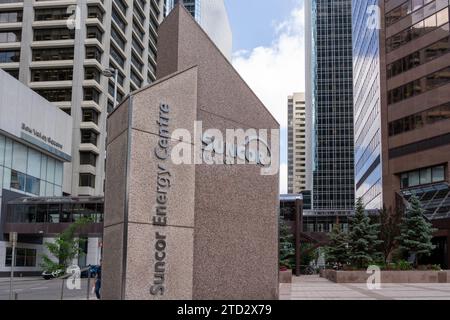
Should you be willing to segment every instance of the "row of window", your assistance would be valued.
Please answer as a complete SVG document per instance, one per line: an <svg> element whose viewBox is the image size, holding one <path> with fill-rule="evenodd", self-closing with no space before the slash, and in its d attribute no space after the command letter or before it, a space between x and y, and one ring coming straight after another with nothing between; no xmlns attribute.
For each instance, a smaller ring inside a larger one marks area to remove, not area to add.
<svg viewBox="0 0 450 320"><path fill-rule="evenodd" d="M401 188L414 187L444 181L445 179L445 167L442 165L439 166L431 167L413 171L401 174L400 179L401 177Z"/></svg>
<svg viewBox="0 0 450 320"><path fill-rule="evenodd" d="M450 52L450 37L446 37L427 47L417 51L392 63L387 66L387 74L388 78L393 77L409 70L426 63L445 54Z"/></svg>
<svg viewBox="0 0 450 320"><path fill-rule="evenodd" d="M407 1L392 10L386 14L386 24L387 26L391 25L405 17L411 13L421 8L425 5L434 1L435 0L407 0Z"/></svg>
<svg viewBox="0 0 450 320"><path fill-rule="evenodd" d="M386 44L387 52L392 51L422 36L427 33L432 31L444 25L448 32L449 12L448 7L415 24L387 39Z"/></svg>
<svg viewBox="0 0 450 320"><path fill-rule="evenodd" d="M35 267L36 265L36 258L37 256L36 249L22 248L16 248L14 266L17 267ZM6 267L11 267L12 261L12 249L11 247L7 247L6 249L5 264Z"/></svg>
<svg viewBox="0 0 450 320"><path fill-rule="evenodd" d="M9 23L22 22L23 18L23 14L22 11L8 11L4 12L0 12L0 23Z"/></svg>
<svg viewBox="0 0 450 320"><path fill-rule="evenodd" d="M103 221L103 217L104 207L103 203L94 203L56 203L22 204L16 204L8 206L7 222L12 223L69 223L77 221L81 218L84 217L93 219L93 222L99 222Z"/></svg>
<svg viewBox="0 0 450 320"><path fill-rule="evenodd" d="M422 78L415 80L397 88L388 91L388 104L393 104L409 98L426 92L434 89L438 87L446 84L450 82L450 67L447 67L436 72L428 75Z"/></svg>
<svg viewBox="0 0 450 320"><path fill-rule="evenodd" d="M40 179L34 177L14 170L12 170L11 175L10 188L13 189L32 194L39 196L40 194Z"/></svg>
<svg viewBox="0 0 450 320"><path fill-rule="evenodd" d="M427 125L430 125L440 121L450 119L450 102L437 106L415 114L393 121L389 123L389 135L394 136L402 133L407 132L421 128Z"/></svg>
<svg viewBox="0 0 450 320"><path fill-rule="evenodd" d="M35 91L43 97L49 101L52 102L71 101L72 96L72 92L71 88L66 88L62 89L36 89ZM83 97L84 101L93 101L99 103L100 96L100 92L96 89L91 87L86 87L88 88L83 88Z"/></svg>
<svg viewBox="0 0 450 320"><path fill-rule="evenodd" d="M0 165L17 172L20 172L33 177L61 186L63 178L63 166L62 162L56 160L35 150L13 140L0 135ZM9 187L9 180L8 184L3 187Z"/></svg>

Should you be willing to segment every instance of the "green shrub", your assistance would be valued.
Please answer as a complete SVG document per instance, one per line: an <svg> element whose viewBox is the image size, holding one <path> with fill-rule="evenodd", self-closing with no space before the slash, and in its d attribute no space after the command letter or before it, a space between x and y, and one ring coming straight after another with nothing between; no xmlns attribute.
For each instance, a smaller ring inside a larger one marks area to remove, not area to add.
<svg viewBox="0 0 450 320"><path fill-rule="evenodd" d="M431 265L431 270L437 271L441 271L442 269L440 265Z"/></svg>
<svg viewBox="0 0 450 320"><path fill-rule="evenodd" d="M411 270L413 269L412 264L407 261L403 260L399 260L395 265L395 270L399 270L404 271Z"/></svg>

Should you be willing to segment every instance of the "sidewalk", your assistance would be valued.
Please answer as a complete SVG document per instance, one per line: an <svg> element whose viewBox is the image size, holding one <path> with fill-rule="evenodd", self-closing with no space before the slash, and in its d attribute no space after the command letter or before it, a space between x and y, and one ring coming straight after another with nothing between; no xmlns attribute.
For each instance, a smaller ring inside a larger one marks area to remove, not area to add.
<svg viewBox="0 0 450 320"><path fill-rule="evenodd" d="M405 284L382 284L381 290L369 290L365 283L351 284L337 284L320 277L317 275L309 276L293 277L292 284L280 284L280 300L450 300L450 283L433 283L427 284L421 283L415 284L411 283Z"/></svg>

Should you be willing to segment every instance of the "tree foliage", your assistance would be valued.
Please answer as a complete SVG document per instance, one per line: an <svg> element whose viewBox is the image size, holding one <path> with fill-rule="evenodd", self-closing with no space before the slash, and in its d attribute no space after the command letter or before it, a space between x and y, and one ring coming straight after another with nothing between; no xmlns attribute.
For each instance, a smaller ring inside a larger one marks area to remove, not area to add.
<svg viewBox="0 0 450 320"><path fill-rule="evenodd" d="M344 232L339 224L335 224L331 233L330 234L330 240L329 245L325 247L325 254L327 263L341 265L345 265L348 263L349 259L348 236L347 232Z"/></svg>
<svg viewBox="0 0 450 320"><path fill-rule="evenodd" d="M363 268L380 259L380 253L378 248L382 241L379 239L380 225L377 223L373 223L370 218L366 215L363 203L361 198L359 198L356 204L355 213L354 217L351 219L349 237L349 244L350 262L355 266L359 268Z"/></svg>
<svg viewBox="0 0 450 320"><path fill-rule="evenodd" d="M409 254L415 255L415 265L417 265L418 258L421 256L429 256L436 246L432 244L433 231L437 230L432 227L432 224L427 221L424 216L424 211L419 200L416 196L412 196L410 200L410 205L406 210L405 215L402 220L400 227L400 234L396 239L398 240L400 249L405 251Z"/></svg>
<svg viewBox="0 0 450 320"><path fill-rule="evenodd" d="M279 251L280 267L286 267L284 268L292 269L295 263L295 249L294 236L290 228L284 220L280 218L279 225Z"/></svg>
<svg viewBox="0 0 450 320"><path fill-rule="evenodd" d="M41 265L46 271L53 272L57 272L61 270L66 270L69 265L71 265L73 259L84 254L81 248L81 244L86 240L75 238L76 234L80 229L92 220L88 218L82 218L71 225L58 236L56 237L55 242L45 242L44 244L50 253L51 257L43 253Z"/></svg>

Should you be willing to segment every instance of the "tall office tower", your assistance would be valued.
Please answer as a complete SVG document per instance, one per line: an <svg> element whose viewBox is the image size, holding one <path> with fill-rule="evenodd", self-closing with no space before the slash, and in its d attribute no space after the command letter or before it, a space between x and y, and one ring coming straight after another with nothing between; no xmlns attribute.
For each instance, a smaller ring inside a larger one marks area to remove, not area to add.
<svg viewBox="0 0 450 320"><path fill-rule="evenodd" d="M353 0L352 12L353 48L353 79L355 151L355 187L356 199L361 197L367 209L382 209L382 178L381 155L380 76L380 53L379 46L380 36L377 26L377 19L369 19L368 10L378 5L379 0Z"/></svg>
<svg viewBox="0 0 450 320"><path fill-rule="evenodd" d="M184 6L191 14L217 46L229 61L231 61L232 53L232 33L224 0L166 0L167 14L172 10L174 6L181 2Z"/></svg>
<svg viewBox="0 0 450 320"><path fill-rule="evenodd" d="M74 195L99 195L103 194L104 176L106 128L105 127L107 112L113 109L114 79L102 75L102 71L110 67L118 70L118 85L117 100L121 100L127 94L155 80L157 28L163 17L163 0L108 0L46 1L25 0L21 1L0 1L0 66L28 86L72 116L73 128L72 163L65 166L65 177L71 177L69 185L65 185L63 192Z"/></svg>
<svg viewBox="0 0 450 320"><path fill-rule="evenodd" d="M430 219L450 218L450 189L449 185L450 137L450 42L449 19L449 0L425 1L388 1L381 5L384 16L381 46L381 59L384 63L381 68L382 90L381 110L382 114L383 184L383 193L385 206L394 206L399 196L407 201L411 194L416 194L422 202ZM450 234L446 244L450 245Z"/></svg>
<svg viewBox="0 0 450 320"><path fill-rule="evenodd" d="M357 116L355 124L357 158L356 167L356 192L360 195L364 193L366 202L370 207L383 205L389 209L404 209L413 194L417 196L425 210L425 214L439 230L434 240L438 250L432 255L439 260L431 261L447 268L450 264L450 255L448 249L450 245L450 180L449 176L450 154L450 49L449 0L395 0L386 1L354 0L354 45L355 109ZM378 10L381 14L378 30L373 28L373 16ZM375 4L380 8L374 11L370 6Z"/></svg>
<svg viewBox="0 0 450 320"><path fill-rule="evenodd" d="M310 100L306 102L313 107L314 142L313 203L314 210L330 212L332 214L347 214L353 210L355 199L354 190L353 113L352 50L352 33L351 0L313 0L305 2L307 26L306 30L310 32L307 37L311 44L306 46L312 51L306 54L311 58L307 63L307 69L312 73L307 75L307 88L311 91L308 96Z"/></svg>
<svg viewBox="0 0 450 320"><path fill-rule="evenodd" d="M293 95L288 97L288 193L300 193L307 190L311 190L312 180L312 171L308 156L311 151L311 137L308 133L308 128L311 123L311 112L306 106L304 93L294 93Z"/></svg>

